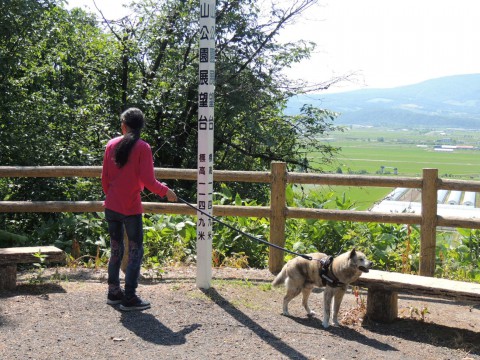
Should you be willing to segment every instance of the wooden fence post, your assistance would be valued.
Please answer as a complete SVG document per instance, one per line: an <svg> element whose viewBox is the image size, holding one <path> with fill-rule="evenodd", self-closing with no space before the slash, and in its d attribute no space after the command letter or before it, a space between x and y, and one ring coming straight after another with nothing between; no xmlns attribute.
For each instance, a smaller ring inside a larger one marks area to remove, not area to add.
<svg viewBox="0 0 480 360"><path fill-rule="evenodd" d="M433 276L435 271L436 247L437 206L437 191L438 169L427 169L423 169L423 175L421 203L422 209L421 236L419 273L423 276Z"/></svg>
<svg viewBox="0 0 480 360"><path fill-rule="evenodd" d="M287 180L286 163L282 162L271 162L271 169L272 178L271 187L271 201L270 208L271 212L270 219L270 242L276 245L283 247L285 246L285 233L286 211L286 190ZM269 254L269 269L272 274L276 274L280 272L283 266L284 256L283 251L270 247Z"/></svg>

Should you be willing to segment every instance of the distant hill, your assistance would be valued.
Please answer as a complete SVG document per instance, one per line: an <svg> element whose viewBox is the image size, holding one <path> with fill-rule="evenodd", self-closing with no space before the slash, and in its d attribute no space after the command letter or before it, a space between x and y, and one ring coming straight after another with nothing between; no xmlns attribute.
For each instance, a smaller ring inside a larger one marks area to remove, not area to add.
<svg viewBox="0 0 480 360"><path fill-rule="evenodd" d="M307 104L341 113L334 123L348 125L352 124L380 126L425 127L439 127L480 129L480 74L468 74L438 78L412 85L386 89L368 89L332 94L313 94L297 96L289 101L286 111L287 114L291 115L299 113L301 106Z"/></svg>

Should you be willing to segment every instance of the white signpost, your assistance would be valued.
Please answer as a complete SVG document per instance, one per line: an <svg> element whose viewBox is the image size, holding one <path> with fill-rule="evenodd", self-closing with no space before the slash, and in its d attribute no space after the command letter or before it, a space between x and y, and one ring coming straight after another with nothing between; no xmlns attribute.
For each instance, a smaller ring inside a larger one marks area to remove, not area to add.
<svg viewBox="0 0 480 360"><path fill-rule="evenodd" d="M200 11L199 24L200 30L199 53L199 71L198 78L199 82L198 99L198 135L197 184L197 208L211 215L213 208L213 164L214 156L213 152L215 87L215 16L216 0L200 0ZM211 263L212 259L212 219L198 211L197 214L197 279L196 284L198 288L209 289L212 275Z"/></svg>

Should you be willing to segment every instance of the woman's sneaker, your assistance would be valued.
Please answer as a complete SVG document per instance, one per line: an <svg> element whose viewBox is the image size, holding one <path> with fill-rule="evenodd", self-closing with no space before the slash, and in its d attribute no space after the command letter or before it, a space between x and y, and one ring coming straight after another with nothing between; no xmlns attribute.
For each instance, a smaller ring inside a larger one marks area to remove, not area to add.
<svg viewBox="0 0 480 360"><path fill-rule="evenodd" d="M113 293L109 292L107 296L107 304L111 305L115 305L119 304L123 301L124 297L124 293L123 291L119 291L115 293Z"/></svg>
<svg viewBox="0 0 480 360"><path fill-rule="evenodd" d="M125 296L120 306L120 310L127 311L144 310L150 308L151 306L149 302L143 300L136 295L129 299L128 300Z"/></svg>

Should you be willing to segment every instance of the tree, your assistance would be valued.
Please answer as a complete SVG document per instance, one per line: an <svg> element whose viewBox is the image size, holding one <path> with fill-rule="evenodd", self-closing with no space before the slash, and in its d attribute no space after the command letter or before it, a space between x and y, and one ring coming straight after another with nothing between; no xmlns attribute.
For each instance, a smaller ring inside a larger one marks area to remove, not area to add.
<svg viewBox="0 0 480 360"><path fill-rule="evenodd" d="M2 165L34 166L39 165L96 165L102 160L104 142L111 136L105 130L114 118L118 122L118 116L111 110L115 108L113 93L118 91L115 78L117 66L116 43L109 40L109 36L98 27L95 17L80 10L69 12L61 7L62 1L13 0L0 3L0 135L2 142L0 161ZM97 200L101 195L100 184L94 179L66 179L60 180L47 178L35 179L6 179L0 182L0 197L5 200ZM33 228L47 218L52 217L59 218L60 214L9 214L1 217L10 219L10 224L24 230Z"/></svg>
<svg viewBox="0 0 480 360"><path fill-rule="evenodd" d="M286 160L290 166L299 166L306 169L319 169L321 164L311 164L305 161L305 155L312 147L324 154L328 161L336 150L317 141L318 134L336 129L332 124L334 113L305 106L300 116L284 116L283 111L289 97L297 93L328 87L330 82L307 88L305 84L293 82L285 77L282 71L293 63L308 57L314 46L308 43L280 44L276 40L281 30L308 8L316 4L316 0L297 1L282 9L273 4L267 19L255 0L217 1L217 27L215 135L215 168L220 169L232 169L253 170L267 168L272 160ZM144 109L150 122L147 126L147 138L154 145L156 165L189 168L196 168L197 117L198 1L166 1L154 2L146 0L134 3L135 17L125 18L118 22L107 22L110 30L121 45L123 57L122 107L135 105Z"/></svg>
<svg viewBox="0 0 480 360"><path fill-rule="evenodd" d="M2 33L0 48L2 56L1 74L0 115L1 120L0 135L4 141L2 146L1 161L2 165L95 165L102 159L104 142L111 136L104 130L114 120L118 122L118 115L112 112L115 108L115 94L119 89L116 79L118 55L116 45L98 26L95 18L78 9L69 13L53 2L21 1L3 3L1 15L6 19L0 23L8 25L10 33ZM28 179L21 184L15 193L19 198L38 199L51 199L57 196L69 199L84 196L94 199L98 198L99 192L91 194L83 181L82 186L86 189L80 194L76 193L75 182L68 182L63 186L54 185L50 179Z"/></svg>
<svg viewBox="0 0 480 360"><path fill-rule="evenodd" d="M148 120L144 138L153 146L156 166L195 168L197 163L198 17L198 0L143 0L132 3L136 15L115 21L103 21L103 28L93 16L79 9L68 11L62 8L62 0L13 0L2 4L1 23L9 25L0 41L1 56L0 135L4 141L0 158L2 165L100 165L106 139L119 134L119 114L128 106L138 106L144 110ZM338 79L311 87L288 79L283 74L283 69L309 56L315 44L306 43L282 44L277 41L278 34L307 9L316 4L317 0L297 0L283 9L274 4L268 11L260 8L255 0L217 1L217 16L215 169L262 170L269 167L272 160L287 161L291 169L320 170L322 164L309 161L305 155L314 148L324 156L321 162L330 161L336 150L318 141L318 135L335 129L331 112L306 106L298 116L284 116L283 111L289 97L295 94L327 87ZM102 195L99 187L74 180L60 186L47 179L29 180L5 191L10 199L96 199Z"/></svg>
<svg viewBox="0 0 480 360"><path fill-rule="evenodd" d="M30 78L27 68L31 57L35 51L34 46L45 34L47 29L40 24L44 18L43 14L55 5L55 1L32 1L13 0L0 3L0 133L2 140L1 162L5 165L11 164L12 160L27 152L19 151L19 145L29 139L28 132L24 138L24 128L30 128L32 124L17 123L18 114L23 108L23 102L26 97L25 84Z"/></svg>
<svg viewBox="0 0 480 360"><path fill-rule="evenodd" d="M0 135L2 141L0 160L1 165L100 165L106 140L119 134L119 115L126 107L137 106L143 109L148 119L144 137L153 147L156 166L195 168L197 163L198 19L198 0L140 0L132 3L136 15L113 21L99 23L94 16L79 9L68 11L63 8L63 0L9 0L0 3ZM215 169L265 170L273 159L286 161L291 169L321 170L322 163L332 159L336 150L318 141L319 135L334 130L334 113L306 105L298 116L286 116L282 113L291 95L328 87L335 79L311 86L287 79L283 74L283 69L309 56L315 44L300 42L282 45L278 40L278 33L319 0L294 0L283 9L273 3L269 9L260 9L256 0L217 0L217 16ZM7 200L97 200L103 196L99 183L96 179L47 179L30 179L0 180L0 198ZM58 223L63 214L2 214L1 218L11 231L30 231L49 218ZM248 185L242 196L267 201L265 187ZM175 184L177 191L194 194L194 183ZM306 156L313 149L322 154L321 163L312 163Z"/></svg>

